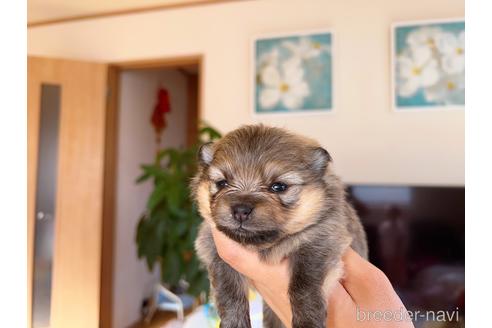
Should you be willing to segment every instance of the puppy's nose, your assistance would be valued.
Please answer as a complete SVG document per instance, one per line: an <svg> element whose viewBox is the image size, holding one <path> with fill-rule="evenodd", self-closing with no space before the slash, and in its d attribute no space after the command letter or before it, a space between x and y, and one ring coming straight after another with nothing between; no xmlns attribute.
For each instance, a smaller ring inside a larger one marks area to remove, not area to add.
<svg viewBox="0 0 492 328"><path fill-rule="evenodd" d="M236 220L240 222L246 221L250 217L250 213L251 213L253 209L251 206L243 204L238 204L240 205L235 205L232 207L233 215Z"/></svg>

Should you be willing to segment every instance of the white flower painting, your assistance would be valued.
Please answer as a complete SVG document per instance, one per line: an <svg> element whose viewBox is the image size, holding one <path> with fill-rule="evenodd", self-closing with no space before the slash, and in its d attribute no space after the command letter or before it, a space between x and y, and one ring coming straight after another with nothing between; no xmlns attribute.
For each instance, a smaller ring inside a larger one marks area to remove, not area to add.
<svg viewBox="0 0 492 328"><path fill-rule="evenodd" d="M448 21L441 22L406 24L397 24L393 30L394 82L393 101L396 109L401 110L462 107L465 103L465 25L464 21Z"/></svg>
<svg viewBox="0 0 492 328"><path fill-rule="evenodd" d="M268 38L263 38L255 40L254 56L255 60L255 86L254 90L255 106L255 112L260 114L265 113L289 112L326 111L332 110L332 58L331 47L332 37L330 32L319 32L321 33L291 35L287 36Z"/></svg>

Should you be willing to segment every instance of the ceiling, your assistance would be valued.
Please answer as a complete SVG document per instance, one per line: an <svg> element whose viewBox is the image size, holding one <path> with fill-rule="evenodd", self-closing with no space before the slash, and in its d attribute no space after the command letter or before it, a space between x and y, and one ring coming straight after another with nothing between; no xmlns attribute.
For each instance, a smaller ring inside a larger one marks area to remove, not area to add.
<svg viewBox="0 0 492 328"><path fill-rule="evenodd" d="M31 25L53 21L60 21L75 18L116 14L124 12L140 11L144 10L160 8L185 6L210 3L222 2L227 0L28 0L27 13L28 24Z"/></svg>

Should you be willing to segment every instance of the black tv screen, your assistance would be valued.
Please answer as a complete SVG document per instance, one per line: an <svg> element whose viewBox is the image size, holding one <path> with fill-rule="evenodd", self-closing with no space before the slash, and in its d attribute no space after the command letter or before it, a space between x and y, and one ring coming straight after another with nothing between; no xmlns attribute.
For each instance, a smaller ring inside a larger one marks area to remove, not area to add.
<svg viewBox="0 0 492 328"><path fill-rule="evenodd" d="M465 292L465 187L425 187L401 186L350 185L348 189L348 196L362 220L368 237L370 261L386 273L386 274L409 311L453 311L459 318L459 322L464 324ZM430 318L416 318L416 328Z"/></svg>

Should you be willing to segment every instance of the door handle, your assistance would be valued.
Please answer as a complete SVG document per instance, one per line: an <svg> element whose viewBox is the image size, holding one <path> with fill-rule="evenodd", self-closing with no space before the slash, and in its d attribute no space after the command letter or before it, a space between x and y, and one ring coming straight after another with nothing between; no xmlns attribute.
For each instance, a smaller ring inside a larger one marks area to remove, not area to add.
<svg viewBox="0 0 492 328"><path fill-rule="evenodd" d="M53 215L50 213L46 213L42 211L38 211L36 215L37 220L42 220L46 221L47 220L51 220L53 219Z"/></svg>

